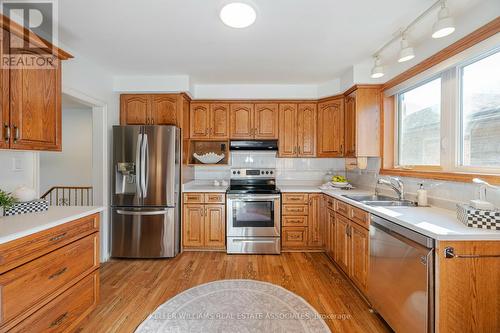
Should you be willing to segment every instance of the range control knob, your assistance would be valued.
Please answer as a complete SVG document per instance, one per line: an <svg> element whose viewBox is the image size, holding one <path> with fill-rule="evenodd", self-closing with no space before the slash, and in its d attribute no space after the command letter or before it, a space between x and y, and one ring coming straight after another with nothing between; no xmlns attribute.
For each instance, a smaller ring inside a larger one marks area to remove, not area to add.
<svg viewBox="0 0 500 333"><path fill-rule="evenodd" d="M269 174L269 171L266 171L266 174Z"/></svg>
<svg viewBox="0 0 500 333"><path fill-rule="evenodd" d="M234 176L236 173L236 171L231 172L233 173Z"/></svg>
<svg viewBox="0 0 500 333"><path fill-rule="evenodd" d="M264 174L264 171L261 171L261 174Z"/></svg>
<svg viewBox="0 0 500 333"><path fill-rule="evenodd" d="M238 176L240 174L242 173L239 171L237 171Z"/></svg>
<svg viewBox="0 0 500 333"><path fill-rule="evenodd" d="M270 171L271 176L273 173L273 171Z"/></svg>

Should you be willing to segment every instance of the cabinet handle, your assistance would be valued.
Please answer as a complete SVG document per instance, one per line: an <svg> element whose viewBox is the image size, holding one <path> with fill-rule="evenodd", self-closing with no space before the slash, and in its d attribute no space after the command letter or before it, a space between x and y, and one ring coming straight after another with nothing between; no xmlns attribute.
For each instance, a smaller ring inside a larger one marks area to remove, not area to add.
<svg viewBox="0 0 500 333"><path fill-rule="evenodd" d="M18 127L14 125L14 143L18 143L17 142L20 138L20 132Z"/></svg>
<svg viewBox="0 0 500 333"><path fill-rule="evenodd" d="M298 147L298 152L299 156L301 154L301 150L299 145Z"/></svg>
<svg viewBox="0 0 500 333"><path fill-rule="evenodd" d="M454 249L453 247L445 247L444 252L445 258L450 259L455 258L462 259L466 259L487 258L500 258L500 254L488 254L484 255L468 254L455 254Z"/></svg>
<svg viewBox="0 0 500 333"><path fill-rule="evenodd" d="M205 128L205 136L208 135L208 128Z"/></svg>
<svg viewBox="0 0 500 333"><path fill-rule="evenodd" d="M202 208L200 208L200 214L203 218L204 214L204 209Z"/></svg>
<svg viewBox="0 0 500 333"><path fill-rule="evenodd" d="M7 143L10 140L11 132L10 126L7 124L4 125L5 131L5 136L4 138Z"/></svg>
<svg viewBox="0 0 500 333"><path fill-rule="evenodd" d="M65 237L66 235L66 233L63 233L57 236L55 236L49 239L50 242L57 241Z"/></svg>
<svg viewBox="0 0 500 333"><path fill-rule="evenodd" d="M48 279L51 280L63 274L67 271L67 267L65 267L60 270L49 276Z"/></svg>
<svg viewBox="0 0 500 333"><path fill-rule="evenodd" d="M340 151L343 152L343 144L341 144L340 147Z"/></svg>
<svg viewBox="0 0 500 333"><path fill-rule="evenodd" d="M52 328L60 325L64 320L67 317L68 313L69 312L66 312L64 313L53 321L50 325L49 328Z"/></svg>

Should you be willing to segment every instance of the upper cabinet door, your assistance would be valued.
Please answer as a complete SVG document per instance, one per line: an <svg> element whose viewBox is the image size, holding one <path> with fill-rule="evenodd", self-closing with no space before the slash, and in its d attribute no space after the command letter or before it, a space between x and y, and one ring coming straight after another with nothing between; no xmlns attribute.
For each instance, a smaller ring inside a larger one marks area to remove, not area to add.
<svg viewBox="0 0 500 333"><path fill-rule="evenodd" d="M228 139L229 135L229 104L215 103L210 105L210 137L213 139L219 139L223 140Z"/></svg>
<svg viewBox="0 0 500 333"><path fill-rule="evenodd" d="M354 94L350 94L345 100L345 157L356 157L356 99Z"/></svg>
<svg viewBox="0 0 500 333"><path fill-rule="evenodd" d="M297 134L298 156L305 157L316 157L316 137L317 115L317 105L314 103L308 103L306 104L298 104L297 121Z"/></svg>
<svg viewBox="0 0 500 333"><path fill-rule="evenodd" d="M297 104L279 104L279 157L297 157Z"/></svg>
<svg viewBox="0 0 500 333"><path fill-rule="evenodd" d="M250 103L236 103L230 105L230 139L254 139L254 105Z"/></svg>
<svg viewBox="0 0 500 333"><path fill-rule="evenodd" d="M255 139L278 139L279 124L278 109L278 104L255 104L255 120L254 129Z"/></svg>
<svg viewBox="0 0 500 333"><path fill-rule="evenodd" d="M54 67L45 69L33 69L23 68L10 70L10 92L11 134L12 136L10 148L32 150L49 150L58 151L62 150L61 141L61 61L53 56ZM46 57L46 55L39 55L31 51L26 51L25 53L35 57Z"/></svg>
<svg viewBox="0 0 500 333"><path fill-rule="evenodd" d="M0 141L0 149L5 149L9 148L10 138L11 134L10 121L10 114L9 91L9 80L10 80L8 67L4 66L0 70L0 132L1 136ZM0 56L3 60L3 52L8 49L8 32L5 30L0 30Z"/></svg>
<svg viewBox="0 0 500 333"><path fill-rule="evenodd" d="M339 157L343 156L344 134L344 121L343 98L336 99L318 104L318 150L317 157Z"/></svg>
<svg viewBox="0 0 500 333"><path fill-rule="evenodd" d="M150 100L148 95L138 94L134 95L131 94L121 95L120 99L121 111L121 125L140 125L149 124L150 112Z"/></svg>
<svg viewBox="0 0 500 333"><path fill-rule="evenodd" d="M151 95L151 124L158 125L177 125L177 109L178 97L174 95Z"/></svg>
<svg viewBox="0 0 500 333"><path fill-rule="evenodd" d="M210 105L207 103L191 103L190 120L190 138L195 139L206 139L210 137L210 128L209 124L210 120Z"/></svg>

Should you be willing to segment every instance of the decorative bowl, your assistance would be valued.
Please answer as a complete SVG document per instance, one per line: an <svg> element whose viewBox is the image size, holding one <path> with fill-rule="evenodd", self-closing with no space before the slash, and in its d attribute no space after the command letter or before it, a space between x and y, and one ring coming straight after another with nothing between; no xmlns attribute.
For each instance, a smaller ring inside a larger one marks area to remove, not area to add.
<svg viewBox="0 0 500 333"><path fill-rule="evenodd" d="M194 157L199 161L204 164L216 164L222 160L224 159L225 155L223 154L219 155L213 152L211 152L203 155L199 155L196 153L193 154Z"/></svg>
<svg viewBox="0 0 500 333"><path fill-rule="evenodd" d="M349 185L349 183L347 182L332 182L332 185L335 187L345 187Z"/></svg>

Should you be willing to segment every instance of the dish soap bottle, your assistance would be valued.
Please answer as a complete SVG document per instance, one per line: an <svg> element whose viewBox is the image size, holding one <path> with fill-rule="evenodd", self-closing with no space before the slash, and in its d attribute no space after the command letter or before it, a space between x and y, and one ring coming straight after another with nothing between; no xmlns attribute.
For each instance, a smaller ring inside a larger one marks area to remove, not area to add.
<svg viewBox="0 0 500 333"><path fill-rule="evenodd" d="M423 184L423 183L420 184L420 188L417 191L417 198L418 206L424 207L428 206L427 190L424 189Z"/></svg>

